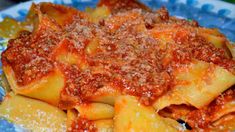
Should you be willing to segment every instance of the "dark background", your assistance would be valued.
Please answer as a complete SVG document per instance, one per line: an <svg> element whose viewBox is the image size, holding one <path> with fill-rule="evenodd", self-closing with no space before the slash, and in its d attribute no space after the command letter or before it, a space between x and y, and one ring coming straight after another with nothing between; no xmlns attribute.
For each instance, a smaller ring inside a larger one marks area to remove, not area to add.
<svg viewBox="0 0 235 132"><path fill-rule="evenodd" d="M16 4L22 2L27 1L29 0L0 0L0 10L2 10L10 6L12 6ZM224 0L222 1L226 1L231 3L234 3L235 5L235 0Z"/></svg>

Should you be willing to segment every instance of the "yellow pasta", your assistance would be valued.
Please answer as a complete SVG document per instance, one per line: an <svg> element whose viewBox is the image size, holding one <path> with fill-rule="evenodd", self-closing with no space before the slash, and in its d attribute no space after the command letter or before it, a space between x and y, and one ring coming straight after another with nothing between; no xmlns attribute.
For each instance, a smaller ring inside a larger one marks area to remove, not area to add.
<svg viewBox="0 0 235 132"><path fill-rule="evenodd" d="M58 71L55 71L50 74L42 79L32 83L26 86L18 86L16 81L14 73L10 67L3 67L4 70L6 74L6 78L7 78L10 85L12 89L15 93L25 95L34 98L39 99L45 101L54 105L58 105L58 102L60 97L60 93L62 89L64 86L64 78L62 74Z"/></svg>
<svg viewBox="0 0 235 132"><path fill-rule="evenodd" d="M110 14L110 13L109 9L105 6L100 6L102 7L98 7L94 9L88 8L86 8L86 12L88 13L90 21L95 22L96 22L96 23L105 18L109 16Z"/></svg>
<svg viewBox="0 0 235 132"><path fill-rule="evenodd" d="M16 124L20 125L25 128L37 132L58 131L65 131L66 129L66 114L61 110L55 107L43 102L29 98L23 97L25 96L16 95L13 93L9 93L5 98L4 100L0 106L0 117L2 117L6 118Z"/></svg>
<svg viewBox="0 0 235 132"><path fill-rule="evenodd" d="M115 104L115 108L114 125L114 131L140 131L146 131L150 132L159 131L170 131L168 132L180 131L174 127L172 127L173 123L170 125L166 123L165 122L164 118L160 117L154 110L152 107L146 107L142 105L137 101L135 97L127 96L120 96L117 100ZM175 122L177 121L172 121ZM176 127L179 128L181 127Z"/></svg>
<svg viewBox="0 0 235 132"><path fill-rule="evenodd" d="M232 101L226 102L227 103L222 106L224 108L219 110L218 110L213 117L213 119L211 120L216 121L220 119L220 118L231 113L234 113L235 111L235 107L234 100L230 100Z"/></svg>
<svg viewBox="0 0 235 132"><path fill-rule="evenodd" d="M106 119L102 120L98 120L94 121L94 124L97 129L98 132L113 132L113 119Z"/></svg>
<svg viewBox="0 0 235 132"><path fill-rule="evenodd" d="M0 25L0 36L10 39L7 48L2 54L1 59L5 76L2 85L6 88L7 95L0 106L0 116L33 131L59 131L77 132L81 131L90 132L127 132L138 131L148 132L165 131L174 132L191 130L196 131L218 130L230 130L234 130L234 114L235 108L234 104L235 64L235 48L227 38L216 29L211 29L200 27L197 22L184 20L170 16L165 7L153 12L147 7L135 0L127 0L123 1L115 0L106 1L101 0L95 9L87 8L85 12L69 7L48 3L32 4L25 21L20 23L12 19L6 18ZM14 25L18 27L13 29Z"/></svg>
<svg viewBox="0 0 235 132"><path fill-rule="evenodd" d="M214 123L213 124L214 128L212 128L212 131L216 132L227 131L234 131L235 129L235 117L234 112L233 114L229 114L224 116L220 119L218 120Z"/></svg>
<svg viewBox="0 0 235 132"><path fill-rule="evenodd" d="M92 118L92 123L93 123L96 128L97 131L100 132L113 132L113 120L112 118L108 119L100 119L100 118L97 120L93 120L95 118ZM79 112L74 109L70 109L72 110L68 110L67 115L67 126L71 126L73 122L77 119L82 118L84 118L84 114L79 113ZM93 105L92 107L96 106L97 109L97 105L99 107L97 104L97 103L95 104L90 104ZM103 104L99 104L100 106ZM90 112L89 109L88 112ZM93 116L95 115L93 114L92 114ZM100 115L99 113L98 117ZM92 113L94 113L93 111ZM94 111L94 108L93 109Z"/></svg>
<svg viewBox="0 0 235 132"><path fill-rule="evenodd" d="M176 73L176 79L180 82L172 90L155 101L154 105L153 105L155 109L160 110L164 108L173 104L185 104L189 105L190 104L198 108L202 108L203 106L207 105L216 97L235 83L235 76L231 73L220 67L200 61L196 60L194 60L194 62L187 67L189 68L184 68L183 73L180 69L180 73Z"/></svg>
<svg viewBox="0 0 235 132"><path fill-rule="evenodd" d="M226 45L230 52L234 60L235 56L235 44L230 42L231 43L226 43Z"/></svg>
<svg viewBox="0 0 235 132"><path fill-rule="evenodd" d="M233 74L226 70L218 66L200 61L195 60L185 70L183 73L182 71L178 73L176 71L176 79L179 80L179 84L175 85L176 92L178 95L182 97L185 101L198 108L201 108L209 103L222 92L229 88L231 86L235 83L235 77Z"/></svg>
<svg viewBox="0 0 235 132"><path fill-rule="evenodd" d="M153 107L158 111L166 107L174 104L177 105L183 104L187 104L189 103L185 101L182 97L178 95L176 91L178 91L174 89L170 91L158 99L154 102Z"/></svg>
<svg viewBox="0 0 235 132"><path fill-rule="evenodd" d="M80 12L77 10L76 9L64 6L52 4L52 3L43 2L38 5L33 4L30 9L29 13L27 17L27 20L31 19L37 20L37 18L38 16L40 20L40 15L44 15L49 18L54 20L55 21L57 22L55 23L61 25L59 26L64 26L72 21L74 16L78 15Z"/></svg>
<svg viewBox="0 0 235 132"><path fill-rule="evenodd" d="M105 119L112 118L114 115L114 110L113 106L107 105L109 104L95 103L88 103L90 104L85 104L77 106L74 108L79 112L79 116L83 118L85 118L89 120L94 120Z"/></svg>
<svg viewBox="0 0 235 132"><path fill-rule="evenodd" d="M108 86L105 86L99 89L90 99L92 101L101 103L105 103L110 105L114 105L115 101L121 94L118 90L116 90L110 86L106 85Z"/></svg>
<svg viewBox="0 0 235 132"><path fill-rule="evenodd" d="M216 47L219 48L223 49L227 52L225 52L228 58L231 56L231 52L230 54L229 50L226 45L226 38L225 38L221 36L217 36L205 33L200 34L204 37L211 43Z"/></svg>
<svg viewBox="0 0 235 132"><path fill-rule="evenodd" d="M70 127L74 121L77 117L78 116L78 112L74 109L69 109L71 110L67 110L67 119L66 126ZM69 129L69 128L68 127L68 129Z"/></svg>

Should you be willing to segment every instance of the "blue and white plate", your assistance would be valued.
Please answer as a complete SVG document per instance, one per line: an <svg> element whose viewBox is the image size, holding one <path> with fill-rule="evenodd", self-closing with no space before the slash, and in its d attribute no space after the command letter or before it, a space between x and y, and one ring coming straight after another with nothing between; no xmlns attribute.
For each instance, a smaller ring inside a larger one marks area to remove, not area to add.
<svg viewBox="0 0 235 132"><path fill-rule="evenodd" d="M235 5L227 3L222 1L216 0L139 0L141 1L153 9L157 9L162 6L165 6L169 11L171 15L183 18L189 19L193 19L198 21L200 25L207 27L213 28L217 28L228 37L231 41L235 41ZM2 21L5 17L9 17L14 18L20 21L24 20L27 13L32 2L36 3L43 2L52 2L57 4L61 4L71 6L83 10L87 7L94 7L99 0L32 0L34 1L25 2L12 7L2 11L0 11L0 21ZM0 119L0 132L22 132L26 130L3 119ZM6 50L6 45L2 43L5 40L0 40L0 54L5 48ZM2 100L4 93L3 89L0 86L0 101ZM1 71L1 62L0 64L0 73Z"/></svg>

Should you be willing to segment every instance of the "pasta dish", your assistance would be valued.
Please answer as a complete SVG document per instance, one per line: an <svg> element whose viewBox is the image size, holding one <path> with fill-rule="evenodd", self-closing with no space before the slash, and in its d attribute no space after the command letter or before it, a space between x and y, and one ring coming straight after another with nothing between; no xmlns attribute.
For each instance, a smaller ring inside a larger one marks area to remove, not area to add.
<svg viewBox="0 0 235 132"><path fill-rule="evenodd" d="M231 42L221 33L216 29L201 27L196 21L181 19L169 15L167 9L163 7L157 10L152 10L138 1L132 0L119 1L115 0L106 1L101 0L94 9L88 7L84 12L70 7L48 3L33 4L24 22L18 22L9 18L0 23L0 36L9 39L6 50L2 53L1 58L4 74L2 78L7 94L0 106L0 117L4 118L29 130L36 131L103 132L124 132L187 131L231 131L235 130L235 78L235 49Z"/></svg>

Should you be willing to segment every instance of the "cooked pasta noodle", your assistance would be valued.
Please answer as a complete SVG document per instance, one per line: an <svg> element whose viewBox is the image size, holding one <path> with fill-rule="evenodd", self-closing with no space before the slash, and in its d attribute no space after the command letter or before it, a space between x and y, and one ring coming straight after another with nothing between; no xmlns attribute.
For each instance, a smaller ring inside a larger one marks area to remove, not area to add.
<svg viewBox="0 0 235 132"><path fill-rule="evenodd" d="M70 7L48 3L33 4L25 21L21 23L19 29L11 29L15 21L6 19L0 25L0 29L6 26L0 33L0 36L9 38L8 47L2 54L3 70L11 89L0 106L0 116L12 121L34 131L43 130L78 132L83 131L119 132L128 131L147 131L151 132L160 131L182 131L217 130L230 131L234 130L235 94L233 86L235 82L235 72L234 47L228 39L216 29L203 28L195 21L189 21L170 16L165 7L155 11L134 0L127 0L123 1L115 0L106 1L101 0L95 9L88 8L83 12ZM46 114L42 119L34 115L39 110ZM28 109L28 104L32 105L32 109ZM67 114L67 124L65 114L63 109ZM11 34L5 30L12 30ZM42 120L47 120L46 125ZM19 109L20 113L14 113ZM30 118L25 117L29 113ZM31 120L37 123L31 124ZM52 116L54 118L46 118ZM66 129L63 125L67 125Z"/></svg>

